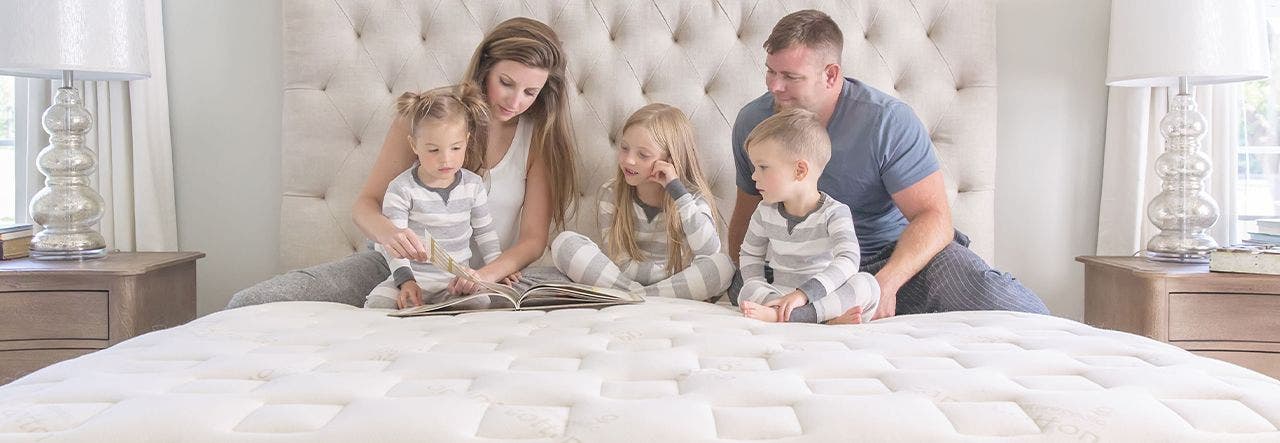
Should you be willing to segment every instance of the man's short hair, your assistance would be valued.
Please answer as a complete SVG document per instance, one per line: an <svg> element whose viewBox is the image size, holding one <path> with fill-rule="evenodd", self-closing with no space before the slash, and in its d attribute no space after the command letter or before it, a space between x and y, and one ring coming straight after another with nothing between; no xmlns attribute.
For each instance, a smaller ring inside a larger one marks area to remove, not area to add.
<svg viewBox="0 0 1280 443"><path fill-rule="evenodd" d="M816 51L827 53L835 58L835 63L840 63L843 46L843 34L839 27L829 15L817 10L809 9L795 12L785 16L777 22L763 46L767 53L772 54L799 44Z"/></svg>
<svg viewBox="0 0 1280 443"><path fill-rule="evenodd" d="M831 158L831 141L826 129L813 112L799 108L793 108L778 113L764 120L751 131L744 143L744 149L749 152L752 146L765 141L774 141L786 152L809 161L811 168L820 173Z"/></svg>

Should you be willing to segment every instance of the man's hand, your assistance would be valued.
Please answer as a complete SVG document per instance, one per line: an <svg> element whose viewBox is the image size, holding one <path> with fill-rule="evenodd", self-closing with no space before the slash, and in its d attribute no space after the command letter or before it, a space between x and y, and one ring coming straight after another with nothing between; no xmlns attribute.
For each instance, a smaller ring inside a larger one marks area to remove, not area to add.
<svg viewBox="0 0 1280 443"><path fill-rule="evenodd" d="M954 238L955 233L947 200L943 175L941 171L937 171L908 187L892 195L894 203L908 221L907 227L903 230L893 251L887 262L874 276L881 289L880 303L873 319L892 317L896 314L897 294L901 287L916 276Z"/></svg>
<svg viewBox="0 0 1280 443"><path fill-rule="evenodd" d="M790 314L792 310L808 303L808 299L802 290L797 289L781 298L775 299L765 303L764 306L775 307L779 310L779 320L783 322L788 322L790 318Z"/></svg>
<svg viewBox="0 0 1280 443"><path fill-rule="evenodd" d="M398 309L402 309L422 305L421 290L419 285L413 279L405 282L401 284L397 300L397 305Z"/></svg>
<svg viewBox="0 0 1280 443"><path fill-rule="evenodd" d="M896 314L896 294L899 288L886 285L881 281L881 291L879 303L875 314L872 319L875 320L891 317Z"/></svg>

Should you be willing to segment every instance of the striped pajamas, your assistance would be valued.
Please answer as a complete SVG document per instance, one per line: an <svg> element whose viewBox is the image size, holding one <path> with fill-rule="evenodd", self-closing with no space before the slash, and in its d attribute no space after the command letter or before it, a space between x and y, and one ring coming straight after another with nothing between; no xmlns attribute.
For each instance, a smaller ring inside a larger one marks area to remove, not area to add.
<svg viewBox="0 0 1280 443"><path fill-rule="evenodd" d="M976 310L999 310L1045 314L1050 313L1041 299L1008 273L994 269L968 248L969 240L962 232L955 231L954 240L938 253L914 276L903 285L896 294L895 315ZM893 242L861 263L861 271L874 274L883 269L898 244ZM737 305L742 286L742 276L736 275L729 289L730 301ZM773 272L766 266L766 274Z"/></svg>
<svg viewBox="0 0 1280 443"><path fill-rule="evenodd" d="M486 205L487 195L482 178L467 169L459 170L452 185L442 189L428 187L419 180L415 172L416 164L390 182L383 200L383 213L398 228L408 228L414 231L426 247L432 239L459 263L467 263L471 257L471 244L473 236L485 263L493 261L500 253L499 239ZM377 244L374 248L385 257L391 276L376 286L366 297L365 307L395 309L401 283L414 279L420 287L424 303L439 302L445 300L448 283L453 279L453 275L431 264L395 258Z"/></svg>
<svg viewBox="0 0 1280 443"><path fill-rule="evenodd" d="M738 299L761 304L784 296L797 289L803 291L810 303L792 310L791 322L824 322L840 315L850 308L861 306L863 310L863 321L870 321L878 305L880 292L878 284L870 273L859 272L860 250L849 208L823 193L818 208L804 217L796 217L786 214L781 204L761 203L753 214L740 252L740 263L743 283ZM771 284L765 277L766 260L774 272Z"/></svg>
<svg viewBox="0 0 1280 443"><path fill-rule="evenodd" d="M719 298L728 286L734 272L734 267L728 255L721 252L721 243L708 203L685 189L680 180L674 180L667 187L668 194L675 199L676 208L687 243L694 256L687 268L673 274L666 272L668 247L667 230L667 214L659 212L650 221L640 204L633 205L627 216L633 217L635 231L633 235L637 245L645 259L614 263L600 247L584 235L573 232L565 232L556 237L551 246L552 259L558 269L573 281L584 284L628 290L649 297L666 297L713 301ZM613 180L603 186L600 192L599 223L606 239L609 234L615 216Z"/></svg>

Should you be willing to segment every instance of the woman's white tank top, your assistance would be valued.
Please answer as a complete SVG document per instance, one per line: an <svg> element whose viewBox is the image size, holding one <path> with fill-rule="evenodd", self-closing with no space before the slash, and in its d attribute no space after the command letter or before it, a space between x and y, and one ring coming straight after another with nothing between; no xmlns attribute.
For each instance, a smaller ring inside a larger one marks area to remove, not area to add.
<svg viewBox="0 0 1280 443"><path fill-rule="evenodd" d="M488 208L503 251L507 250L514 244L519 232L520 217L524 199L530 146L533 125L530 119L521 117L518 122L515 135L504 157L491 169L483 175L488 195ZM474 270L484 265L483 260L473 240L471 265Z"/></svg>

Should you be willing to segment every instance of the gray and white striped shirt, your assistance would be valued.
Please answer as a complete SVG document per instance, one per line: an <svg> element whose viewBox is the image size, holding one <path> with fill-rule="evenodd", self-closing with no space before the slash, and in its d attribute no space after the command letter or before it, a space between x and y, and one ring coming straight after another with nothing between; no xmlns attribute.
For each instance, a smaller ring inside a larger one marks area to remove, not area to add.
<svg viewBox="0 0 1280 443"><path fill-rule="evenodd" d="M666 271L668 250L667 213L659 212L650 218L636 198L632 208L628 208L627 215L633 218L633 237L644 258L643 260L629 260L623 263L617 263L624 273L642 284L651 284L670 276ZM688 191L680 180L676 178L666 186L667 193L674 200L686 242L694 256L706 256L720 252L721 244L717 228L708 203L696 195ZM614 204L614 180L602 186L599 197L599 223L604 239L608 240L617 210Z"/></svg>
<svg viewBox="0 0 1280 443"><path fill-rule="evenodd" d="M860 250L849 208L822 192L819 207L803 218L787 215L781 203L773 204L761 203L753 214L740 253L741 276L744 282L755 280L764 281L765 260L775 272L775 284L797 288L803 291L812 304L845 283L859 271ZM779 277L793 281L776 281Z"/></svg>
<svg viewBox="0 0 1280 443"><path fill-rule="evenodd" d="M473 235L486 265L497 258L501 251L498 237L486 205L488 198L482 178L467 169L458 170L454 183L445 188L432 188L421 182L416 174L418 163L391 181L383 200L383 214L398 228L410 228L427 247L432 238L459 263L467 264L472 254L470 245ZM393 258L379 245L378 250L386 256L397 287L409 279L449 279L451 275L431 264Z"/></svg>

